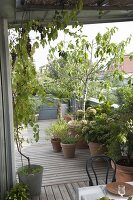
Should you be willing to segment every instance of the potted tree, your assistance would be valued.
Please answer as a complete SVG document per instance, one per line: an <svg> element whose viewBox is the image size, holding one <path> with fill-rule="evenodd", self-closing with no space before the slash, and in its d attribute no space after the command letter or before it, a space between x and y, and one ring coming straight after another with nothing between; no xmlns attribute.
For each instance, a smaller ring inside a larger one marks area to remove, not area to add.
<svg viewBox="0 0 133 200"><path fill-rule="evenodd" d="M53 147L54 152L61 152L62 148L60 143L61 141L61 135L68 131L68 126L66 121L62 119L57 120L55 123L54 122L51 126L51 127L46 129L47 136L51 138L51 142Z"/></svg>
<svg viewBox="0 0 133 200"><path fill-rule="evenodd" d="M39 126L36 122L36 100L35 95L38 95L42 101L42 97L46 96L43 88L39 83L37 79L37 75L33 61L29 56L27 56L26 48L24 45L22 49L21 48L18 43L13 49L17 52L17 58L14 64L13 63L12 80L12 86L13 90L12 94L13 98L14 123L14 138L16 143L17 149L21 156L21 158L26 158L29 165L23 166L23 161L22 163L22 167L19 168L18 171L19 182L27 185L29 189L30 196L35 196L40 195L41 191L42 177L43 171L43 167L39 165L35 165L31 163L30 158L24 154L22 150L23 148L23 142L30 142L29 138L25 138L23 135L22 130L28 127L29 124L32 128L33 132L33 139L37 142L39 139ZM21 32L19 32L19 40L22 44L25 43L25 40L28 41L28 32L26 37L23 36ZM18 52L17 48L20 48ZM23 55L24 57L21 56Z"/></svg>
<svg viewBox="0 0 133 200"><path fill-rule="evenodd" d="M19 152L21 156L21 161L23 157L27 159L28 165L23 165L23 161L22 163L22 167L18 168L17 172L19 180L19 182L24 184L28 186L29 190L29 193L30 197L36 196L40 195L41 191L42 179L43 171L43 167L39 165L31 164L30 158L23 153L22 151L23 145L23 141L24 143L25 139L22 134L22 132L20 135L20 127L17 129L15 129L15 139L18 151ZM39 139L38 132L39 131L37 123L36 125L35 123L33 127L35 139L37 141Z"/></svg>

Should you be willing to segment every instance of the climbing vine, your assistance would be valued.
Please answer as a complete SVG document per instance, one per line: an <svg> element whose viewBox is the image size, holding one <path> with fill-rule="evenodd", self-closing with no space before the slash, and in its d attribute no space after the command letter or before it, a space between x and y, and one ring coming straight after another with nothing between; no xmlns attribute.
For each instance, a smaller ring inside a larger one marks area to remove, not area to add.
<svg viewBox="0 0 133 200"><path fill-rule="evenodd" d="M36 95L43 101L45 100L45 94L44 87L38 81L35 67L33 57L35 51L41 44L44 48L45 45L58 37L58 31L62 30L66 33L73 35L74 33L70 31L67 27L68 24L73 23L73 28L78 26L77 16L83 5L81 0L79 0L76 5L74 9L70 11L66 11L62 10L60 11L56 10L51 22L44 26L42 21L36 20L25 22L22 21L21 27L11 28L9 31L9 40L11 60L12 72L12 93L13 99L14 121L14 131L15 139L19 153L23 156L28 159L28 163L30 167L30 159L22 153L22 149L23 143L25 139L22 134L22 130L28 126L28 123L33 129L33 137L37 143L39 139L39 127L37 123L35 118L36 110ZM31 37L31 31L33 31L36 33L36 37L33 40Z"/></svg>

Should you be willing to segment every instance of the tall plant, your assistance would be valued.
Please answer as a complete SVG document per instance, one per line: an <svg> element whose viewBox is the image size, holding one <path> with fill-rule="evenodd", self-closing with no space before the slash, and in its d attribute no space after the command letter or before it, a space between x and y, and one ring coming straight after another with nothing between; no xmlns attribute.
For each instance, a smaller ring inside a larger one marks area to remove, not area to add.
<svg viewBox="0 0 133 200"><path fill-rule="evenodd" d="M33 55L36 49L40 44L44 47L46 43L58 38L58 30L64 30L69 33L69 29L67 29L67 24L69 24L71 20L75 23L73 26L77 26L77 20L76 16L82 7L82 0L79 0L75 6L75 8L69 12L63 10L59 11L56 10L52 21L45 26L41 25L44 24L38 20L29 21L26 23L22 22L21 27L18 27L9 31L10 49L12 69L12 78L13 98L14 120L14 129L15 139L19 153L26 158L27 158L29 167L30 167L30 158L22 153L22 145L24 141L24 138L22 134L22 129L28 127L28 123L33 129L33 136L36 142L38 141L39 137L39 127L35 120L36 107L35 105L36 101L34 97L37 95L43 100L45 96L45 92L43 87L38 81L34 63L33 60ZM30 33L32 31L37 32L38 36L31 40Z"/></svg>

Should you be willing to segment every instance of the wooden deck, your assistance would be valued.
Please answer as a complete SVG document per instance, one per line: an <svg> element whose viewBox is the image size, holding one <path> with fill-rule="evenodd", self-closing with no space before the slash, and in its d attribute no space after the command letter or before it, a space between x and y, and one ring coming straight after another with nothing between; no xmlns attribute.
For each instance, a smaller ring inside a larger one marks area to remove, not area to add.
<svg viewBox="0 0 133 200"><path fill-rule="evenodd" d="M67 183L56 185L42 187L42 192L40 196L41 197L35 197L31 199L33 200L76 200L76 192L77 188L82 187L88 186L88 181L78 181L80 182Z"/></svg>
<svg viewBox="0 0 133 200"><path fill-rule="evenodd" d="M42 193L40 197L36 197L32 200L75 200L75 193L77 188L90 185L88 183L88 179L85 168L85 164L87 159L90 155L89 153L89 149L81 150L77 149L76 151L76 155L74 159L65 159L62 152L58 153L53 152L50 142L45 140L45 129L50 125L52 121L48 121L44 120L46 121L41 121L39 122L40 128L40 139L38 143L34 143L30 145L26 145L25 143L24 147L23 152L31 158L31 163L34 164L38 164L44 167L42 185ZM16 150L16 168L20 167L21 165L21 160L20 155L19 155ZM102 171L103 167L98 165L97 170L101 179L103 179L103 173ZM24 132L24 133L26 137L30 136L32 135L32 131L30 127ZM27 164L25 160L23 160L24 164Z"/></svg>

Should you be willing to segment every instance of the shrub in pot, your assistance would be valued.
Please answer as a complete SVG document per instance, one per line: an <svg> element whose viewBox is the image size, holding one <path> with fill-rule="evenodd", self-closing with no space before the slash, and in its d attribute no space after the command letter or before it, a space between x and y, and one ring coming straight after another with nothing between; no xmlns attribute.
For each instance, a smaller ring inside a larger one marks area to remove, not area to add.
<svg viewBox="0 0 133 200"><path fill-rule="evenodd" d="M110 125L110 137L108 143L108 154L115 160L116 160L117 165L116 170L116 180L119 181L125 181L123 182L129 181L133 181L133 88L130 93L127 96L124 92L125 97L124 101L124 105L123 103L116 112L116 113L113 117L112 123Z"/></svg>
<svg viewBox="0 0 133 200"><path fill-rule="evenodd" d="M90 121L88 119L87 125L83 127L82 132L85 138L88 143L90 150L91 155L95 155L104 154L106 151L106 142L109 134L108 119L108 115L106 113L102 113L97 115Z"/></svg>
<svg viewBox="0 0 133 200"><path fill-rule="evenodd" d="M87 124L87 121L85 120L72 120L68 122L69 132L70 130L71 134L75 136L75 135L79 135L79 140L76 144L76 148L80 149L84 149L88 148L88 145L84 138L83 133L82 135L82 131L83 127Z"/></svg>
<svg viewBox="0 0 133 200"><path fill-rule="evenodd" d="M79 135L72 135L71 132L66 132L68 133L64 133L62 136L61 141L62 150L64 155L64 158L74 158L75 156L75 152L76 144L79 139Z"/></svg>
<svg viewBox="0 0 133 200"><path fill-rule="evenodd" d="M104 154L106 153L106 144L109 137L109 126L111 119L112 121L112 116L114 112L111 108L111 103L109 102L104 102L104 103L97 106L93 108L94 107L88 107L86 110L86 115L87 125L83 127L82 132L85 138L88 143L91 155L95 155Z"/></svg>
<svg viewBox="0 0 133 200"><path fill-rule="evenodd" d="M69 133L70 131L72 135L77 135L80 131L80 127L81 129L80 124L78 120L72 120L68 122L68 125Z"/></svg>
<svg viewBox="0 0 133 200"><path fill-rule="evenodd" d="M54 123L50 126L52 127L46 129L47 136L51 138L51 142L53 147L53 150L56 152L61 152L62 147L61 146L60 144L61 140L60 138L62 137L60 136L66 132L68 132L68 126L67 122L63 119L60 119L58 120Z"/></svg>
<svg viewBox="0 0 133 200"><path fill-rule="evenodd" d="M123 182L133 181L133 120L131 119L127 119L129 120L125 122L124 123L122 119L117 119L117 121L114 121L111 126L112 129L111 130L110 138L108 142L108 153L112 158L116 160L116 181L125 181ZM125 115L124 117L126 117Z"/></svg>

